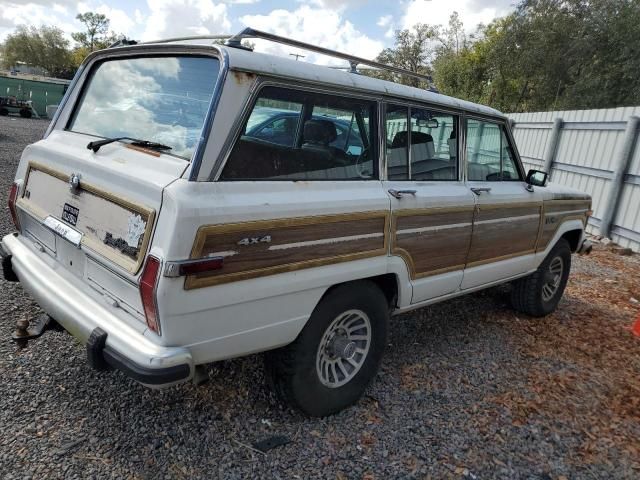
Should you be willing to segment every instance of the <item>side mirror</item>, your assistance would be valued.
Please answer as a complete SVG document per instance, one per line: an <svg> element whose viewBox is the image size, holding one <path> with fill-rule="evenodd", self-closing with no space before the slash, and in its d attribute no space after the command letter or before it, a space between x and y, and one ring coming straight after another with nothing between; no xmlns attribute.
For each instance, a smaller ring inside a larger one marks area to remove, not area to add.
<svg viewBox="0 0 640 480"><path fill-rule="evenodd" d="M531 169L527 174L526 178L526 182L528 185L535 186L543 187L546 185L548 177L548 173L543 171Z"/></svg>

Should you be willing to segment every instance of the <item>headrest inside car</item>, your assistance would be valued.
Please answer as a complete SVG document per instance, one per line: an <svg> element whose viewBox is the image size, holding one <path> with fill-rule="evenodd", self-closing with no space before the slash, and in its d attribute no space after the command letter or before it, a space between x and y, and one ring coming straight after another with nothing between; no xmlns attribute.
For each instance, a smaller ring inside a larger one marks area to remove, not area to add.
<svg viewBox="0 0 640 480"><path fill-rule="evenodd" d="M411 141L413 145L418 144L422 144L434 141L431 135L423 132L413 131L411 134ZM408 131L400 131L395 135L393 139L391 148L395 148L406 147L408 143Z"/></svg>
<svg viewBox="0 0 640 480"><path fill-rule="evenodd" d="M337 132L334 123L328 120L317 120L313 119L305 122L304 126L303 137L305 143L310 143L326 145L334 141L337 137Z"/></svg>

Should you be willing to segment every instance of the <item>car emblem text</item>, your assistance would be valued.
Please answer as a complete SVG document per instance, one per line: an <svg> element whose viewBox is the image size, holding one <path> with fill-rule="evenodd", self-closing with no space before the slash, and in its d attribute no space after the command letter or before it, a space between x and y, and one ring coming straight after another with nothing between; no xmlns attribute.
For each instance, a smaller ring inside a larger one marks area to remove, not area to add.
<svg viewBox="0 0 640 480"><path fill-rule="evenodd" d="M244 246L257 244L262 243L271 243L271 236L269 235L264 235L266 236L252 237L248 237L244 238L237 242L238 245L240 245Z"/></svg>

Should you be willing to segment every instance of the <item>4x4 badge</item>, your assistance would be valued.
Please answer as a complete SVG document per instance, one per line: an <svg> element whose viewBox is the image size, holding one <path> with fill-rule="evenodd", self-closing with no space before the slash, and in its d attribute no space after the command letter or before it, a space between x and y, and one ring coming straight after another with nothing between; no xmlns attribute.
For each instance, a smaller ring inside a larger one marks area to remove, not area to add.
<svg viewBox="0 0 640 480"><path fill-rule="evenodd" d="M257 244L262 243L271 243L271 236L269 235L264 235L266 236L254 237L248 237L244 238L237 242L238 245L240 245L244 246Z"/></svg>
<svg viewBox="0 0 640 480"><path fill-rule="evenodd" d="M76 194L79 192L80 186L80 175L75 173L72 173L69 178L68 182L70 186L70 189L72 194Z"/></svg>

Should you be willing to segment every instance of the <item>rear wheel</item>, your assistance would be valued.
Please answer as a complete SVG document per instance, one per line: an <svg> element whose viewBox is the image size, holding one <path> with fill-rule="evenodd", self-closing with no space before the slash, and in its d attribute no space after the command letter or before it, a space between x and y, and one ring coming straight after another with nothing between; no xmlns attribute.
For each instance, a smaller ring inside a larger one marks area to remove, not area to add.
<svg viewBox="0 0 640 480"><path fill-rule="evenodd" d="M377 285L367 280L337 287L326 295L316 307L304 329L293 343L280 349L267 353L265 357L268 377L280 398L294 407L311 416L326 416L344 409L357 401L377 372L386 342L388 317L388 305L384 295Z"/></svg>
<svg viewBox="0 0 640 480"><path fill-rule="evenodd" d="M19 112L21 117L26 118L31 118L32 116L32 111L29 109L23 109Z"/></svg>
<svg viewBox="0 0 640 480"><path fill-rule="evenodd" d="M568 242L564 239L560 239L536 271L530 275L514 282L511 298L513 307L518 311L536 317L545 316L555 310L564 292L570 271L571 263L571 250Z"/></svg>
<svg viewBox="0 0 640 480"><path fill-rule="evenodd" d="M6 108L2 107L0 107L0 116L7 116L9 112L8 111Z"/></svg>

